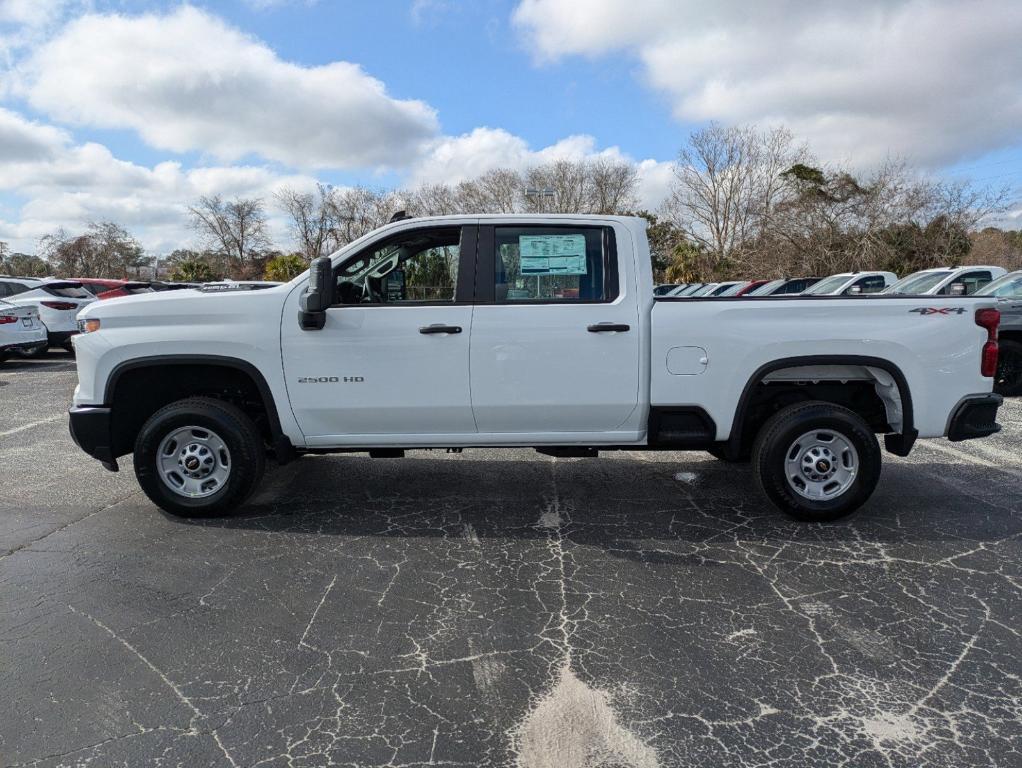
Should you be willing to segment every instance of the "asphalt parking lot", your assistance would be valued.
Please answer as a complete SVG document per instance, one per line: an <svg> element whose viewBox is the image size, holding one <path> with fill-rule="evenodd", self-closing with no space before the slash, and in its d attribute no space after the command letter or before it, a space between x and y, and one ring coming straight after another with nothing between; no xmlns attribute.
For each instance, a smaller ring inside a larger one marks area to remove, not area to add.
<svg viewBox="0 0 1022 768"><path fill-rule="evenodd" d="M6 765L519 766L1009 766L1022 764L1022 401L1008 402L1001 412L1002 434L973 444L922 443L910 459L887 458L883 478L872 501L849 522L813 527L790 521L761 501L747 469L719 463L705 454L612 454L602 459L552 459L527 451L413 452L405 460L373 460L360 456L308 457L272 472L248 508L235 518L188 522L159 513L137 489L128 460L112 475L75 448L67 434L65 411L76 379L71 358L54 352L44 361L12 361L0 368L0 640L0 762Z"/></svg>

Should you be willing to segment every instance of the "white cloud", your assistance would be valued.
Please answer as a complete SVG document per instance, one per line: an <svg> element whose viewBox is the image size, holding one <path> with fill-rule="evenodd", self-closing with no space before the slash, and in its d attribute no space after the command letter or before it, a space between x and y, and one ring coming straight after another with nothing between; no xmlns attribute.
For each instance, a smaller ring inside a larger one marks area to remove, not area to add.
<svg viewBox="0 0 1022 768"><path fill-rule="evenodd" d="M637 193L641 205L653 209L664 199L671 175L671 163L648 159L637 163L617 147L609 147L598 151L596 139L588 135L572 135L544 148L532 150L525 140L502 129L482 127L460 136L444 137L435 140L426 155L412 167L409 176L409 184L442 182L452 184L501 168L524 170L536 165L563 159L573 160L603 158L636 164L639 177Z"/></svg>
<svg viewBox="0 0 1022 768"><path fill-rule="evenodd" d="M853 3L826 0L810 3L780 2L700 2L696 0L521 0L513 16L540 60L576 55L596 57L623 50L639 57L649 84L668 95L679 120L694 121L785 123L825 158L865 165L895 154L935 167L1022 141L1022 56L1022 2L1003 0L963 3L952 0L865 0Z"/></svg>
<svg viewBox="0 0 1022 768"><path fill-rule="evenodd" d="M105 128L133 128L150 146L176 152L199 151L229 163L251 155L303 168L401 167L419 154L421 146L438 132L434 111L421 101L393 99L382 83L366 74L359 66L342 61L309 68L281 60L272 49L201 10L185 5L167 15L88 15L71 22L19 68L19 88L34 108L61 122Z"/></svg>
<svg viewBox="0 0 1022 768"><path fill-rule="evenodd" d="M61 226L73 230L82 228L91 221L114 220L136 234L147 248L157 253L194 243L195 237L188 224L187 207L203 194L262 198L267 202L274 238L282 245L288 242L285 221L272 205L272 193L285 183L300 188L314 188L315 179L302 175L287 175L259 166L208 166L186 169L172 160L149 167L117 159L106 147L95 143L75 144L66 133L42 124L30 122L11 112L0 109L0 193L15 194L24 201L17 221L0 222L0 240L9 242L14 249L33 252L39 238ZM17 154L3 152L6 139L16 136L23 151Z"/></svg>

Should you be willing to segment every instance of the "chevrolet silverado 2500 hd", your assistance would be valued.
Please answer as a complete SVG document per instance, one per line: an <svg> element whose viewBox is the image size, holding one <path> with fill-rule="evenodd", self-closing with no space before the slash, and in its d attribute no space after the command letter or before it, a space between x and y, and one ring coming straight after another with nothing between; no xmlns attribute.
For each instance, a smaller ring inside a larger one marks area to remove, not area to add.
<svg viewBox="0 0 1022 768"><path fill-rule="evenodd" d="M824 520L847 514L865 502L878 482L881 460L878 433L891 453L907 455L917 437L960 440L993 434L1000 397L991 393L997 354L997 314L993 300L968 297L817 297L655 298L644 220L615 216L483 215L396 220L346 246L287 284L262 290L178 291L95 303L82 312L76 345L79 380L69 418L77 445L112 469L130 452L139 484L156 505L177 515L223 514L243 502L258 484L268 455L283 463L301 453L367 451L374 457L400 456L410 448L531 447L553 456L594 456L610 450L707 450L725 462L750 459L761 488L774 504L801 519Z"/></svg>

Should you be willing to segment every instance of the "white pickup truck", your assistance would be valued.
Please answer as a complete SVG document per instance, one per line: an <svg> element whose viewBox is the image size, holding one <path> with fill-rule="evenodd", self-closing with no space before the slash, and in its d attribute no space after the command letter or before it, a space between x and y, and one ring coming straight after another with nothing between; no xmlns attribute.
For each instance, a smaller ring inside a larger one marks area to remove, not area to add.
<svg viewBox="0 0 1022 768"><path fill-rule="evenodd" d="M553 456L588 457L606 451L706 450L723 461L750 461L764 493L778 507L804 520L827 520L847 514L866 502L878 482L881 460L878 433L891 453L907 455L917 437L962 440L996 433L1000 397L990 392L996 367L998 315L993 298L872 296L655 299L644 220L626 216L480 215L396 220L339 250L287 284L260 290L189 290L100 301L81 312L76 345L79 381L70 413L70 430L78 445L113 471L118 457L132 453L137 480L154 504L172 513L192 516L224 513L242 503L259 483L267 455L282 463L304 453L367 451L374 457L396 457L413 448L530 447Z"/></svg>

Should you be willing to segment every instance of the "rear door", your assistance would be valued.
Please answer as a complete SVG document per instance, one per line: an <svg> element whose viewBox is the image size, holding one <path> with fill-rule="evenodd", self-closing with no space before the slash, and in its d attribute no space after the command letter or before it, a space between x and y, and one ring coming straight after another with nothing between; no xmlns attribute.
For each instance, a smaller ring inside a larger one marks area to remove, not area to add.
<svg viewBox="0 0 1022 768"><path fill-rule="evenodd" d="M559 435L621 430L637 408L639 396L640 331L633 275L628 259L618 259L617 236L614 226L555 224L543 226L506 224L480 226L477 295L471 338L471 379L473 412L479 433L538 434L537 441L557 441Z"/></svg>

